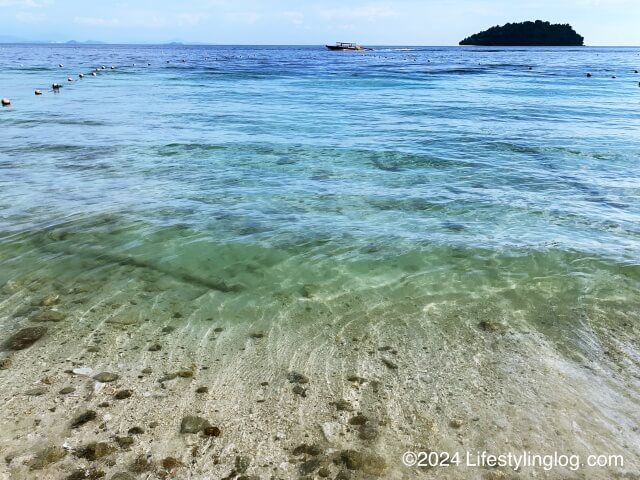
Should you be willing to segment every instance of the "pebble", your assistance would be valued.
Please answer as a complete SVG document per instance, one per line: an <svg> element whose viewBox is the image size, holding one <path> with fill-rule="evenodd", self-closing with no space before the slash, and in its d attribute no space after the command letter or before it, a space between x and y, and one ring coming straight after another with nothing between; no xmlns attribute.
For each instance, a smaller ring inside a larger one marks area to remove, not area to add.
<svg viewBox="0 0 640 480"><path fill-rule="evenodd" d="M31 322L44 323L51 322L55 323L63 321L66 317L66 314L57 310L43 310L35 316L31 318Z"/></svg>
<svg viewBox="0 0 640 480"><path fill-rule="evenodd" d="M382 475L386 469L386 463L382 457L372 454L364 454L355 450L343 450L340 455L341 460L349 470L361 470L366 475L377 477L382 476Z"/></svg>
<svg viewBox="0 0 640 480"><path fill-rule="evenodd" d="M454 419L449 422L449 427L453 428L454 429L459 429L463 426L463 422L461 420L457 419Z"/></svg>
<svg viewBox="0 0 640 480"><path fill-rule="evenodd" d="M25 395L30 396L41 396L47 393L47 392L46 388L42 387L36 387L25 392Z"/></svg>
<svg viewBox="0 0 640 480"><path fill-rule="evenodd" d="M328 478L331 474L330 470L327 468L325 467L323 467L318 470L318 475L322 478Z"/></svg>
<svg viewBox="0 0 640 480"><path fill-rule="evenodd" d="M101 383L108 383L113 382L119 379L119 375L113 373L107 372L103 372L94 376L93 379Z"/></svg>
<svg viewBox="0 0 640 480"><path fill-rule="evenodd" d="M299 470L302 475L308 475L319 469L321 465L321 459L311 459L304 462L300 465Z"/></svg>
<svg viewBox="0 0 640 480"><path fill-rule="evenodd" d="M38 452L32 460L27 463L31 471L32 470L41 470L51 464L56 463L63 459L66 455L66 450L62 447L54 446L50 446Z"/></svg>
<svg viewBox="0 0 640 480"><path fill-rule="evenodd" d="M77 428L97 418L97 413L92 410L88 410L76 416L73 420L72 419L71 428Z"/></svg>
<svg viewBox="0 0 640 480"><path fill-rule="evenodd" d="M93 369L87 367L83 367L81 368L76 368L72 370L72 373L76 375L90 376L93 372Z"/></svg>
<svg viewBox="0 0 640 480"><path fill-rule="evenodd" d="M73 387L69 386L70 387L66 387L60 390L59 393L62 395L67 395L75 392L77 390Z"/></svg>
<svg viewBox="0 0 640 480"><path fill-rule="evenodd" d="M374 440L379 437L379 431L377 423L370 421L360 427L359 432L359 437L361 440L365 440L369 441Z"/></svg>
<svg viewBox="0 0 640 480"><path fill-rule="evenodd" d="M115 439L116 443L118 444L121 449L127 449L133 445L134 444L134 440L132 437L128 436L124 437L116 436Z"/></svg>
<svg viewBox="0 0 640 480"><path fill-rule="evenodd" d="M486 332L495 333L500 333L504 332L505 328L500 322L493 320L483 320L478 323L478 328Z"/></svg>
<svg viewBox="0 0 640 480"><path fill-rule="evenodd" d="M290 372L287 377L290 383L301 384L305 384L309 383L309 378L304 375L297 372Z"/></svg>
<svg viewBox="0 0 640 480"><path fill-rule="evenodd" d="M206 419L196 416L189 415L184 417L181 422L180 433L185 434L194 434L199 433L212 426Z"/></svg>
<svg viewBox="0 0 640 480"><path fill-rule="evenodd" d="M133 394L134 393L130 390L122 390L117 392L113 397L117 400L122 400L130 398Z"/></svg>
<svg viewBox="0 0 640 480"><path fill-rule="evenodd" d="M210 437L217 437L221 436L222 432L222 431L219 427L213 426L209 426L204 429L203 432L204 435Z"/></svg>
<svg viewBox="0 0 640 480"><path fill-rule="evenodd" d="M346 377L349 382L356 383L361 385L365 383L366 383L366 379L363 378L358 376L353 375L353 376Z"/></svg>
<svg viewBox="0 0 640 480"><path fill-rule="evenodd" d="M110 477L110 480L136 480L136 477L129 473L125 472L119 472Z"/></svg>
<svg viewBox="0 0 640 480"><path fill-rule="evenodd" d="M95 461L115 453L116 449L113 445L105 442L95 442L87 445L78 449L75 454L78 458L83 458L89 461Z"/></svg>
<svg viewBox="0 0 640 480"><path fill-rule="evenodd" d="M20 330L9 338L4 345L6 349L14 351L24 350L30 347L40 339L47 333L47 327L28 327Z"/></svg>
<svg viewBox="0 0 640 480"><path fill-rule="evenodd" d="M0 370L6 370L12 367L12 360L10 356L3 356L0 360Z"/></svg>
<svg viewBox="0 0 640 480"><path fill-rule="evenodd" d="M338 411L346 411L350 412L354 410L353 406L349 401L342 399L334 403L335 406Z"/></svg>
<svg viewBox="0 0 640 480"><path fill-rule="evenodd" d="M209 392L209 391L208 387L204 386L203 387L199 387L196 389L196 393L201 394L205 394Z"/></svg>
<svg viewBox="0 0 640 480"><path fill-rule="evenodd" d="M141 474L149 471L153 469L153 464L150 460L146 455L139 455L131 464L129 468L129 472L130 471L137 474Z"/></svg>
<svg viewBox="0 0 640 480"><path fill-rule="evenodd" d="M164 469L168 471L171 471L184 466L184 464L178 460L172 457L167 457L161 461L161 464Z"/></svg>
<svg viewBox="0 0 640 480"><path fill-rule="evenodd" d="M340 431L341 431L341 427L338 423L332 422L326 422L321 425L323 435L327 442L332 443L338 440Z"/></svg>
<svg viewBox="0 0 640 480"><path fill-rule="evenodd" d="M359 426L364 425L369 421L368 417L362 414L358 414L350 419L348 423L351 425L357 425Z"/></svg>
<svg viewBox="0 0 640 480"><path fill-rule="evenodd" d="M321 454L323 450L319 446L315 445L302 444L297 447L293 449L293 455L298 456L304 455L317 456Z"/></svg>
<svg viewBox="0 0 640 480"><path fill-rule="evenodd" d="M391 361L391 360L384 358L382 360L383 364L389 368L389 369L396 370L398 369L398 365Z"/></svg>
<svg viewBox="0 0 640 480"><path fill-rule="evenodd" d="M304 398L306 398L307 394L307 390L300 385L295 385L292 390L295 395L298 395Z"/></svg>
<svg viewBox="0 0 640 480"><path fill-rule="evenodd" d="M148 351L153 352L161 351L162 350L162 346L159 344L154 344L148 348Z"/></svg>
<svg viewBox="0 0 640 480"><path fill-rule="evenodd" d="M240 473L244 473L247 471L251 464L251 460L249 457L245 456L237 456L235 460L235 468L236 472Z"/></svg>
<svg viewBox="0 0 640 480"><path fill-rule="evenodd" d="M40 305L43 306L48 307L52 306L57 305L61 302L60 296L52 294L45 297L40 301Z"/></svg>

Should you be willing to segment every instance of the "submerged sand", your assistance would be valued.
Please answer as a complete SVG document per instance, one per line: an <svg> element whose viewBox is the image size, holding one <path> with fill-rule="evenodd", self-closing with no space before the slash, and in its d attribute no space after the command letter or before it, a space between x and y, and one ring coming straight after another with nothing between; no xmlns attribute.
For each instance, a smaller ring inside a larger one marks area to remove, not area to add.
<svg viewBox="0 0 640 480"><path fill-rule="evenodd" d="M384 478L500 479L505 478L635 478L640 466L637 358L633 352L636 325L627 324L629 317L609 318L606 331L600 329L596 311L591 311L581 326L583 341L601 352L595 359L568 350L528 323L523 312L503 310L493 299L425 301L406 289L367 297L348 292L328 297L308 284L295 293L274 297L269 306L257 306L246 293L217 291L172 281L159 284L131 276L132 266L119 266L120 288L97 281L73 286L42 279L11 281L4 285L0 302L3 338L0 425L0 478L20 479L139 478L213 479ZM553 470L464 467L407 468L401 462L407 450L420 452L561 453L578 455L623 454L625 466ZM26 327L37 332L35 343L6 340ZM538 314L565 317L567 312L546 310ZM230 301L242 305L231 314L224 308Z"/></svg>

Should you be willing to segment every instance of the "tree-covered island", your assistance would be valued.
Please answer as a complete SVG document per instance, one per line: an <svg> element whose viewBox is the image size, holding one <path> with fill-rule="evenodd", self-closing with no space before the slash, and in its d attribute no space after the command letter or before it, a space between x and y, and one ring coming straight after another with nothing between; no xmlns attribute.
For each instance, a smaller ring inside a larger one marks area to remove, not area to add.
<svg viewBox="0 0 640 480"><path fill-rule="evenodd" d="M552 24L548 22L538 20L534 22L530 21L518 23L508 23L503 26L496 26L461 40L460 45L494 46L584 46L584 37L580 35L568 24Z"/></svg>

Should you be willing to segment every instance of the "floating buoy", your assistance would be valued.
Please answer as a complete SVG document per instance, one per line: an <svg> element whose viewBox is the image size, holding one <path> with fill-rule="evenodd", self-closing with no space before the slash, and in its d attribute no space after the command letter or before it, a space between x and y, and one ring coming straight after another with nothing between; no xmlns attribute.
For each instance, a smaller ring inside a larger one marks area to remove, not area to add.
<svg viewBox="0 0 640 480"><path fill-rule="evenodd" d="M68 82L73 82L74 81L70 76L68 79Z"/></svg>
<svg viewBox="0 0 640 480"><path fill-rule="evenodd" d="M80 73L82 74L79 74L79 78L82 78L80 79L84 78L84 74Z"/></svg>
<svg viewBox="0 0 640 480"><path fill-rule="evenodd" d="M115 66L111 66L112 71L114 68L115 70Z"/></svg>
<svg viewBox="0 0 640 480"><path fill-rule="evenodd" d="M532 71L530 70L534 69L532 67L528 67L528 70Z"/></svg>
<svg viewBox="0 0 640 480"><path fill-rule="evenodd" d="M96 72L92 72L92 76L95 76L93 77L97 76L97 73Z"/></svg>
<svg viewBox="0 0 640 480"><path fill-rule="evenodd" d="M2 98L1 103L3 107L7 107L11 105L11 101L7 98Z"/></svg>
<svg viewBox="0 0 640 480"><path fill-rule="evenodd" d="M101 70L105 70L106 68L107 67L103 65L101 68L103 69Z"/></svg>
<svg viewBox="0 0 640 480"><path fill-rule="evenodd" d="M614 79L618 78L614 75L610 78Z"/></svg>
<svg viewBox="0 0 640 480"><path fill-rule="evenodd" d="M57 91L58 90L61 88L61 85L57 83L53 83L52 85L52 89Z"/></svg>
<svg viewBox="0 0 640 480"><path fill-rule="evenodd" d="M637 74L640 72L637 70L635 70L634 73Z"/></svg>
<svg viewBox="0 0 640 480"><path fill-rule="evenodd" d="M59 67L62 68L65 66L63 64L59 64Z"/></svg>
<svg viewBox="0 0 640 480"><path fill-rule="evenodd" d="M586 75L589 79L590 77L591 79L592 75L591 73L587 73Z"/></svg>
<svg viewBox="0 0 640 480"><path fill-rule="evenodd" d="M35 93L36 96L38 96L42 95L42 91L37 89L36 89L34 93Z"/></svg>

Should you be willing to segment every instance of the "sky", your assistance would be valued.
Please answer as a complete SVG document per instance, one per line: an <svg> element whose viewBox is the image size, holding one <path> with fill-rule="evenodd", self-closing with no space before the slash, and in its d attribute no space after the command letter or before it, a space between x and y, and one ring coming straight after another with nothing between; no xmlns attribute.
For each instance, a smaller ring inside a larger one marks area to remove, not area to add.
<svg viewBox="0 0 640 480"><path fill-rule="evenodd" d="M310 45L332 43L336 41L356 41L364 45L454 45L467 36L492 26L509 22L540 19L558 23L569 23L584 37L587 45L640 45L640 0L316 0L131 0L127 1L65 0L0 0L0 16L2 23L0 41L27 40L53 41L92 40L114 43L163 43L172 41L217 44L283 44Z"/></svg>

